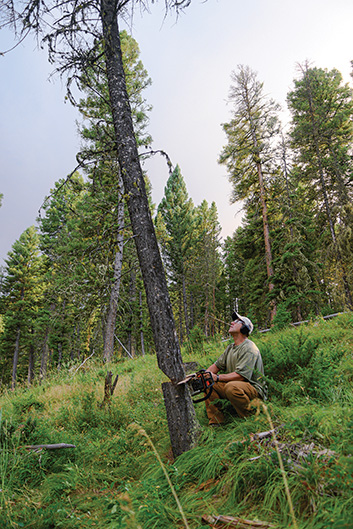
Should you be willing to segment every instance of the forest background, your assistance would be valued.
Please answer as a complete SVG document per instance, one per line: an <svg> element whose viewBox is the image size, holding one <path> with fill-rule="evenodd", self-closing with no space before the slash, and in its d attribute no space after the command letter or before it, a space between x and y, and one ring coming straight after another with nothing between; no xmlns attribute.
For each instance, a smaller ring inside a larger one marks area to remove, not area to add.
<svg viewBox="0 0 353 529"><path fill-rule="evenodd" d="M247 64L258 73L265 86L265 91L281 104L286 115L282 122L287 123L286 96L296 75L296 64L308 59L318 66L329 69L336 67L348 83L350 77L350 64L353 41L350 25L353 15L353 7L349 0L335 2L314 0L309 4L303 0L294 3L275 0L253 0L247 3L230 0L214 0L206 2L194 0L177 21L172 13L164 20L164 2L157 2L150 6L151 13L135 11L134 20L125 27L139 43L142 60L153 82L146 90L146 98L153 107L150 115L149 130L153 139L153 148L166 150L173 162L180 165L189 193L196 205L204 200L216 202L223 238L232 234L241 221L241 204L229 204L230 189L225 168L216 162L226 139L220 124L229 120L229 106L227 102L231 71L239 64ZM0 169L1 192L5 195L0 213L0 223L7 226L0 233L0 264L25 228L34 223L43 200L56 181L70 173L76 163L75 156L80 147L75 120L80 119L77 110L64 102L65 84L57 76L48 78L54 67L48 64L46 49L40 50L35 40L30 37L10 53L0 57L0 115L1 160ZM155 156L148 164L153 202L159 204L169 174L163 158ZM3 28L0 33L0 52L14 45L12 34Z"/></svg>
<svg viewBox="0 0 353 529"><path fill-rule="evenodd" d="M352 91L337 69L323 69L304 62L299 67L293 90L287 94L290 123L285 131L279 120L280 108L266 93L256 73L246 66L239 66L232 74L229 96L231 118L223 127L228 141L219 155L219 162L227 167L233 202L241 201L243 206L243 224L221 243L217 204L204 201L197 207L190 198L179 165L174 166L164 152L170 173L162 199L158 205L150 204L165 265L180 343L224 332L231 311L235 308L251 317L259 329L352 308L352 220L351 193L352 171ZM42 379L50 365L61 368L62 363L100 353L106 362L116 353L134 357L153 348L142 284L124 203L124 193L119 180L111 139L110 111L103 99L107 89L103 66L99 64L79 76L78 87L85 96L75 103L83 119L79 131L83 146L77 155L81 170L58 182L43 203L38 220L39 230L29 227L14 244L6 262L1 281L1 356L3 379L14 387L18 377L31 382L36 372ZM143 159L150 157L152 139L148 131L149 105L144 91L151 81L141 62L137 42L123 31L124 55L130 100L133 110L136 135ZM73 92L67 95L73 101Z"/></svg>
<svg viewBox="0 0 353 529"><path fill-rule="evenodd" d="M141 277L142 267L136 219L131 213L133 188L126 192L127 178L115 119L119 105L113 105L108 39L96 38L84 57L74 46L74 70L79 98L69 82L67 96L80 112L78 166L67 177L59 179L41 205L36 228L30 225L14 243L1 273L0 336L2 387L0 425L0 465L2 520L20 526L81 526L94 527L104 518L111 527L169 525L180 517L170 501L170 493L160 482L161 469L175 498L174 482L195 528L205 512L212 525L214 510L268 520L277 524L297 527L296 515L303 527L350 527L352 470L351 460L352 304L352 89L337 69L320 68L305 61L299 64L292 89L287 92L288 127L281 126L278 104L267 95L258 74L245 64L232 70L229 97L230 116L223 125L226 141L217 160L227 169L234 202L242 201L243 223L222 243L216 203L204 200L196 207L189 196L181 168L162 152L169 174L161 201L153 203L148 171L144 174L150 207L167 276L167 283L183 357L207 366L223 349L230 314L234 308L251 317L259 333L254 335L264 358L274 420L281 441L282 459L266 406L258 401L258 414L243 422L231 419L217 436L205 427L203 408L197 409L199 440L176 461L172 435L167 440L165 419L170 417L161 410L161 396L156 384L162 376L155 365L154 347L161 368L161 353L151 335L158 325L149 302L150 324ZM152 155L148 122L149 104L144 92L150 81L140 57L137 42L125 31L120 31L120 42L135 134L142 161ZM79 443L78 451L53 457L23 444L58 440ZM151 433L169 467L150 468L151 448L158 457ZM120 399L113 401L110 368L119 372ZM261 443L253 432L271 426L272 442ZM345 312L328 324L322 317L333 312ZM308 327L288 328L307 319L314 322ZM178 432L189 428L179 419ZM73 56L63 54L65 68ZM72 19L65 9L61 21ZM136 438L143 437L142 451Z"/></svg>

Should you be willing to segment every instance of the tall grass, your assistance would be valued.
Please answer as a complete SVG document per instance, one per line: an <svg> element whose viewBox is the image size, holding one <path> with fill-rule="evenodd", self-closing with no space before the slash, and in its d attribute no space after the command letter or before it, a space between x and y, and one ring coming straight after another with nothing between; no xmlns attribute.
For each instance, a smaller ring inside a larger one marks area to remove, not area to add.
<svg viewBox="0 0 353 529"><path fill-rule="evenodd" d="M277 527L297 527L301 529L347 529L353 518L353 401L352 318L349 313L333 321L253 337L262 352L269 384L271 413L270 423L265 411L241 421L225 407L227 421L224 428L208 430L204 404L196 404L196 414L202 426L202 433L198 446L173 461L170 455L170 443L160 383L165 380L153 356L120 361L104 367L92 357L80 371L70 370L54 375L40 386L18 389L13 393L4 393L0 399L0 460L1 498L0 527L87 529L94 527L148 529L178 527L200 528L202 514L226 515L270 522ZM223 352L225 345L220 339L200 343L196 339L183 353L184 361L195 361L205 369ZM104 381L107 369L119 374L119 381L110 408L99 407L104 395ZM26 445L64 442L76 445L75 449L36 452L24 450ZM253 441L253 434L280 425L275 440ZM289 448L313 446L305 457L294 461ZM140 424L141 435L128 425Z"/></svg>

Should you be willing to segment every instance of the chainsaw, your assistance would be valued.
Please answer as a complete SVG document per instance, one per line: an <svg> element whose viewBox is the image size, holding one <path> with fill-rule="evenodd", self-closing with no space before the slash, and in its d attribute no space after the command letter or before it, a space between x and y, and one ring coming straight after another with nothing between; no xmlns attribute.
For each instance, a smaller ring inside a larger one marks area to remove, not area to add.
<svg viewBox="0 0 353 529"><path fill-rule="evenodd" d="M209 398L212 392L212 387L214 384L212 373L201 368L198 372L190 374L183 380L178 383L178 385L183 384L190 383L191 388L192 392L191 395L192 397L204 391L205 396L201 398L193 400L194 404L195 403L201 402Z"/></svg>

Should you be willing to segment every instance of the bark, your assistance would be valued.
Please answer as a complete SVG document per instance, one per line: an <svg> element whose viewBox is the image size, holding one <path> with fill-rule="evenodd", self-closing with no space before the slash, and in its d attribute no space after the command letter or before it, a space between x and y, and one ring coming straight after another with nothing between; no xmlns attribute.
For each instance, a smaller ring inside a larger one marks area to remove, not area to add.
<svg viewBox="0 0 353 529"><path fill-rule="evenodd" d="M29 355L28 368L27 384L29 387L32 383L34 378L34 368L35 358L34 347L32 343L30 345ZM33 331L32 329L32 333L33 335Z"/></svg>
<svg viewBox="0 0 353 529"><path fill-rule="evenodd" d="M212 515L202 515L202 523L207 524L211 526L216 529L218 528L222 529L229 529L233 527L239 529L268 529L276 527L273 524L266 522L255 520L248 520L236 517L219 515L218 516Z"/></svg>
<svg viewBox="0 0 353 529"><path fill-rule="evenodd" d="M215 334L215 322L214 315L216 312L216 290L214 285L212 288L212 308L211 327L211 331L213 337Z"/></svg>
<svg viewBox="0 0 353 529"><path fill-rule="evenodd" d="M44 449L51 450L61 449L66 448L76 448L76 446L72 444L60 443L56 443L58 444L49 444L35 445L31 445L24 447L28 450L34 450L36 451Z"/></svg>
<svg viewBox="0 0 353 529"><path fill-rule="evenodd" d="M115 390L118 381L119 375L116 375L114 382L112 381L113 373L110 371L108 371L105 380L104 393L104 397L103 401L100 405L100 407L105 407L106 403L110 409L111 403L111 399Z"/></svg>
<svg viewBox="0 0 353 529"><path fill-rule="evenodd" d="M120 288L123 257L124 233L123 235L124 223L124 204L121 198L118 205L118 217L117 222L119 231L117 237L117 247L114 264L114 272L106 324L105 328L104 339L103 359L106 363L112 360L114 351L114 336Z"/></svg>
<svg viewBox="0 0 353 529"><path fill-rule="evenodd" d="M139 294L139 298L140 314L140 335L141 349L141 353L143 357L145 354L144 338L143 325L143 319L142 300L142 293L140 290Z"/></svg>
<svg viewBox="0 0 353 529"><path fill-rule="evenodd" d="M205 308L204 325L204 331L206 338L209 336L208 331L209 310L208 303L208 297L206 293Z"/></svg>
<svg viewBox="0 0 353 529"><path fill-rule="evenodd" d="M171 441L174 459L179 456L197 443L197 439L200 431L197 424L195 426L194 410L187 384L175 385L169 382L162 383L163 394L166 407L169 433Z"/></svg>
<svg viewBox="0 0 353 529"><path fill-rule="evenodd" d="M13 390L15 389L17 374L18 361L19 357L19 352L20 338L21 330L19 325L17 329L15 347L13 361L12 379L11 388ZM24 300L24 288L22 287L20 296L22 301ZM22 310L22 306L19 310L19 314L20 314Z"/></svg>
<svg viewBox="0 0 353 529"><path fill-rule="evenodd" d="M186 289L186 285L185 274L183 270L182 281L183 301L183 306L185 323L186 335L186 336L188 340L190 334L190 330L188 314L187 300Z"/></svg>
<svg viewBox="0 0 353 529"><path fill-rule="evenodd" d="M136 352L133 328L135 320L133 311L134 311L135 302L136 296L136 275L134 270L131 266L130 277L129 295L130 307L130 311L128 327L128 345L127 347L131 356L131 357L135 357Z"/></svg>
<svg viewBox="0 0 353 529"><path fill-rule="evenodd" d="M45 378L46 376L48 364L49 352L48 341L49 331L49 327L47 327L43 344L41 357L40 374L40 378L41 380Z"/></svg>
<svg viewBox="0 0 353 529"><path fill-rule="evenodd" d="M333 162L336 180L338 188L338 193L340 202L345 205L345 204L349 204L349 199L347 191L338 162L337 158L336 153L332 145L331 141L329 141L328 144L329 149Z"/></svg>
<svg viewBox="0 0 353 529"><path fill-rule="evenodd" d="M127 93L122 58L116 7L116 3L111 0L101 0L101 16L104 40L106 65L111 106L117 145L118 159L124 186L127 205L144 283L159 368L163 371L171 381L177 382L184 378L185 373L183 367L180 348L177 337L171 303L169 297L165 275L152 220L134 133L130 106ZM192 430L196 429L197 423L190 394L186 394L178 403L171 404L171 408L175 406L180 409L182 420ZM186 450L193 446L192 438L189 433L184 433Z"/></svg>
<svg viewBox="0 0 353 529"><path fill-rule="evenodd" d="M282 152L283 168L285 179L287 199L288 201L288 211L290 221L293 217L292 212L292 202L290 197L289 178L288 173L286 152L286 148L283 136L282 134ZM297 284L298 276L298 271L294 259L292 259L292 267L293 275ZM300 303L298 301L296 310L297 312L297 320L302 320L301 307ZM291 221L290 225L290 239L292 243L294 240L294 234L292 223Z"/></svg>
<svg viewBox="0 0 353 529"><path fill-rule="evenodd" d="M183 325L183 305L182 294L179 290L179 340L181 345L183 345L184 340Z"/></svg>
<svg viewBox="0 0 353 529"><path fill-rule="evenodd" d="M193 329L194 325L194 301L192 292L190 292L190 328Z"/></svg>

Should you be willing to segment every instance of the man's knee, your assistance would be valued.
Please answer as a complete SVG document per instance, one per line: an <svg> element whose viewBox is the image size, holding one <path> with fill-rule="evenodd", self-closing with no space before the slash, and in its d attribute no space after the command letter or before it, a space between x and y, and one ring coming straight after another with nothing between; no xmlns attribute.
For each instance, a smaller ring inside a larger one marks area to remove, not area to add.
<svg viewBox="0 0 353 529"><path fill-rule="evenodd" d="M243 388L236 382L231 382L227 384L226 383L225 391L225 395L228 400L232 400L230 399L235 398L247 397L246 393L245 393Z"/></svg>

